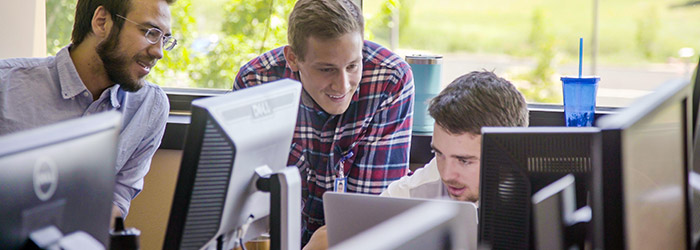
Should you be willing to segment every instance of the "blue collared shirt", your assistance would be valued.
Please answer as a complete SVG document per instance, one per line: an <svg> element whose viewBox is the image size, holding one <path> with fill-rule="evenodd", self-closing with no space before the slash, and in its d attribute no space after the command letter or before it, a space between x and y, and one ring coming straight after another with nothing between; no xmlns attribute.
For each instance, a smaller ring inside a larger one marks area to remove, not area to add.
<svg viewBox="0 0 700 250"><path fill-rule="evenodd" d="M80 78L73 63L67 46L60 50L55 57L39 58L19 58L0 60L0 135L7 134L110 110L117 110L123 114L123 122L119 138L117 161L115 166L116 178L114 204L118 206L124 216L128 213L130 202L143 188L143 179L149 170L152 157L159 146L163 135L169 110L167 96L161 88L151 83L147 83L138 92L126 92L117 84L104 90L99 98L93 102L93 97Z"/></svg>

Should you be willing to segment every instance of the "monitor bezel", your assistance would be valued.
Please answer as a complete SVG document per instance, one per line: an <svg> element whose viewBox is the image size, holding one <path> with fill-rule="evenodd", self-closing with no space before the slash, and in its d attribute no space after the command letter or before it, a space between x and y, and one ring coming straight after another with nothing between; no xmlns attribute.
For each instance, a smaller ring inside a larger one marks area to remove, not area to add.
<svg viewBox="0 0 700 250"><path fill-rule="evenodd" d="M622 152L624 131L650 116L654 116L668 106L678 102L683 104L684 114L682 130L685 131L684 142L684 155L685 165L683 189L685 199L686 235L686 246L691 246L691 230L690 226L691 196L688 187L688 175L692 168L689 157L692 131L692 92L690 82L685 79L673 79L662 84L652 93L635 101L628 107L598 120L595 125L601 129L601 157L600 165L594 165L593 169L592 198L591 205L593 216L590 230L592 234L592 241L593 247L604 249L623 249L627 247L627 243L624 220L625 216L623 182L623 162Z"/></svg>

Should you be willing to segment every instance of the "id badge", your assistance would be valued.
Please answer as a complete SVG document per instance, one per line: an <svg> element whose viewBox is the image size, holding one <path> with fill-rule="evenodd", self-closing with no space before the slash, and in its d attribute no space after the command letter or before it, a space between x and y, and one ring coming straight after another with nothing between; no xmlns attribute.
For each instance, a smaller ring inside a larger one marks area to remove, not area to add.
<svg viewBox="0 0 700 250"><path fill-rule="evenodd" d="M334 182L334 191L336 192L345 193L347 189L346 184L347 178L343 177L341 178L336 178Z"/></svg>

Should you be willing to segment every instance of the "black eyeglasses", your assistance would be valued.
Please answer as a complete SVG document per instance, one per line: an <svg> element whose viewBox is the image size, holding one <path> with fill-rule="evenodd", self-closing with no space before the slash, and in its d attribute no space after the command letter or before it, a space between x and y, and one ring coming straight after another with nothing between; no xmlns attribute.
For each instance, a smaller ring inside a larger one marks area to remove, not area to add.
<svg viewBox="0 0 700 250"><path fill-rule="evenodd" d="M147 30L145 33L145 37L150 44L157 44L162 38L162 46L165 51L169 51L173 49L177 44L177 39L171 36L165 36L162 30L154 27L149 28L149 27L143 25L129 19L123 16L117 14L115 15L123 19L143 28Z"/></svg>

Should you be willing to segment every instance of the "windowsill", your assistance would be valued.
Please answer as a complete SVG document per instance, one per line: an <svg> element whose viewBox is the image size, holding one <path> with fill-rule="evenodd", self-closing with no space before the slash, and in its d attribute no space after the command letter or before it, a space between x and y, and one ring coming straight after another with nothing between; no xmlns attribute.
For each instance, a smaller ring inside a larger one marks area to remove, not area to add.
<svg viewBox="0 0 700 250"><path fill-rule="evenodd" d="M180 89L164 88L170 101L171 109L162 143L160 149L171 149L182 150L184 146L185 135L190 122L190 116L191 102L197 98L210 97L228 93L231 91L225 90L187 89ZM528 108L530 112L530 126L564 126L565 122L563 110L563 106L555 104L528 104ZM411 154L410 162L413 164L426 164L432 157L430 151L431 133L414 133L412 137ZM599 119L602 116L613 113L620 108L602 107L596 107L595 119Z"/></svg>

